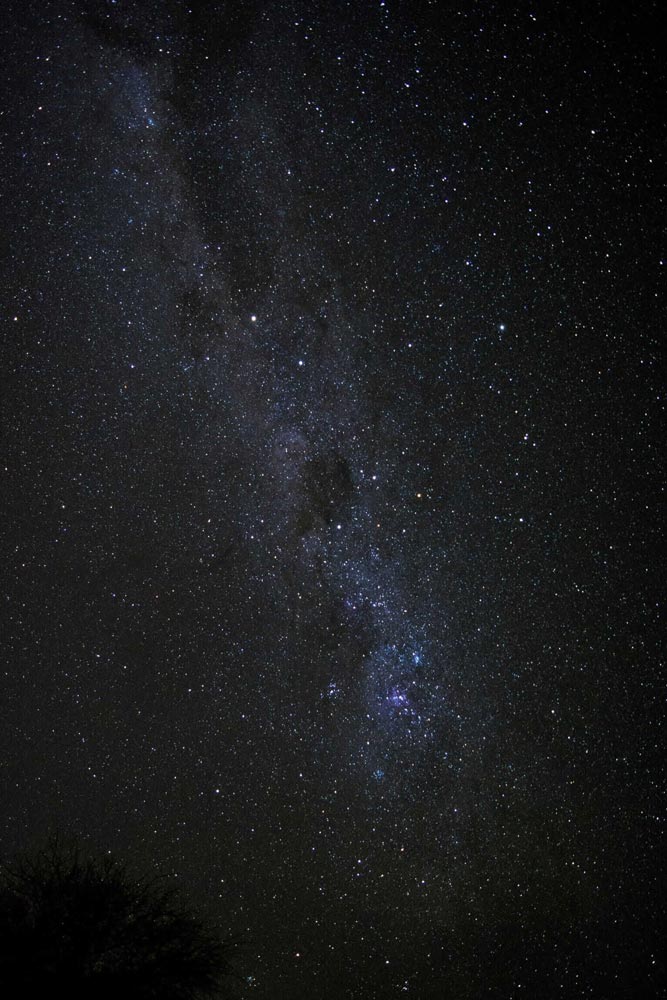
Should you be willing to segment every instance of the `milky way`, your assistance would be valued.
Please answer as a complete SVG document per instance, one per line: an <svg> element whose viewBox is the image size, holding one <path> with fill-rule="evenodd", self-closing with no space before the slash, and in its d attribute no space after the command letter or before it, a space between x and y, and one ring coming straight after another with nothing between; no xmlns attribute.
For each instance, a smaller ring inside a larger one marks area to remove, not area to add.
<svg viewBox="0 0 667 1000"><path fill-rule="evenodd" d="M651 3L612 19L596 8L370 3L187 4L55 1L9 5L5 42L7 182L3 268L4 580L3 849L8 853L55 830L165 875L245 942L237 993L259 998L659 996L658 763L658 532L660 383L657 369L660 183L657 102L660 63Z"/></svg>

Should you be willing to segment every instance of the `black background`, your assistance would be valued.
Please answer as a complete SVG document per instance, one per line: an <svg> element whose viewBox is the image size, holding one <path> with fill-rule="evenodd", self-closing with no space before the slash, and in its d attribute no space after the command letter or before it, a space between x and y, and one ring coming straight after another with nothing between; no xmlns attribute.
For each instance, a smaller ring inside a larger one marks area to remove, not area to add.
<svg viewBox="0 0 667 1000"><path fill-rule="evenodd" d="M3 588L0 846L6 855L57 830L167 876L209 914L246 939L239 993L255 998L638 997L661 996L658 789L661 709L658 664L661 382L658 367L664 171L657 5L392 2L267 3L31 2L3 4L2 457Z"/></svg>

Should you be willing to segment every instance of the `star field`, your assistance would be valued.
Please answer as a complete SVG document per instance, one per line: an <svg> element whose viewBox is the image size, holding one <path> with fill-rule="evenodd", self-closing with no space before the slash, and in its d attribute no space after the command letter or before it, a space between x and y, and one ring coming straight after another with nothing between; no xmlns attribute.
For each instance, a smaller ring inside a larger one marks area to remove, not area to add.
<svg viewBox="0 0 667 1000"><path fill-rule="evenodd" d="M282 3L31 0L6 6L3 47L4 249L2 262L3 596L0 844L6 855L57 830L165 875L244 942L236 995L266 999L664 997L660 876L660 535L662 390L659 367L663 126L656 4L638 4L614 16L601 4Z"/></svg>

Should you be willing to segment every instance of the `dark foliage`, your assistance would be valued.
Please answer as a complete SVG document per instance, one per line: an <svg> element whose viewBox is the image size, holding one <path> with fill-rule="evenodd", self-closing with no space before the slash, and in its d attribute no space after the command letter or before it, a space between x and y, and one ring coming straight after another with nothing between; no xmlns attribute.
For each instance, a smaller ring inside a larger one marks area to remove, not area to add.
<svg viewBox="0 0 667 1000"><path fill-rule="evenodd" d="M159 881L135 881L124 866L109 858L101 860L83 858L79 850L53 841L44 849L3 866L0 876L0 978L7 997L48 997L60 992L72 1000L87 998L133 1000L200 1000L223 997L231 971L229 962L230 944L180 903L174 893L161 888Z"/></svg>

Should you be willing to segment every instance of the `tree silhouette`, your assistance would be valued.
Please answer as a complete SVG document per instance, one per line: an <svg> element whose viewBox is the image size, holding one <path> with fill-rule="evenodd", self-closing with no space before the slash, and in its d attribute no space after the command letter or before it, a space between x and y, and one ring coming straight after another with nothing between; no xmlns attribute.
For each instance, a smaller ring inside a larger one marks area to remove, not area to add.
<svg viewBox="0 0 667 1000"><path fill-rule="evenodd" d="M159 881L134 880L125 866L110 858L98 859L83 858L78 847L65 847L57 838L34 854L24 854L0 868L0 980L7 996L26 998L47 997L59 989L71 1000L109 1000L113 997L122 1000L198 1000L228 996L231 944L181 903L173 892L161 889Z"/></svg>

